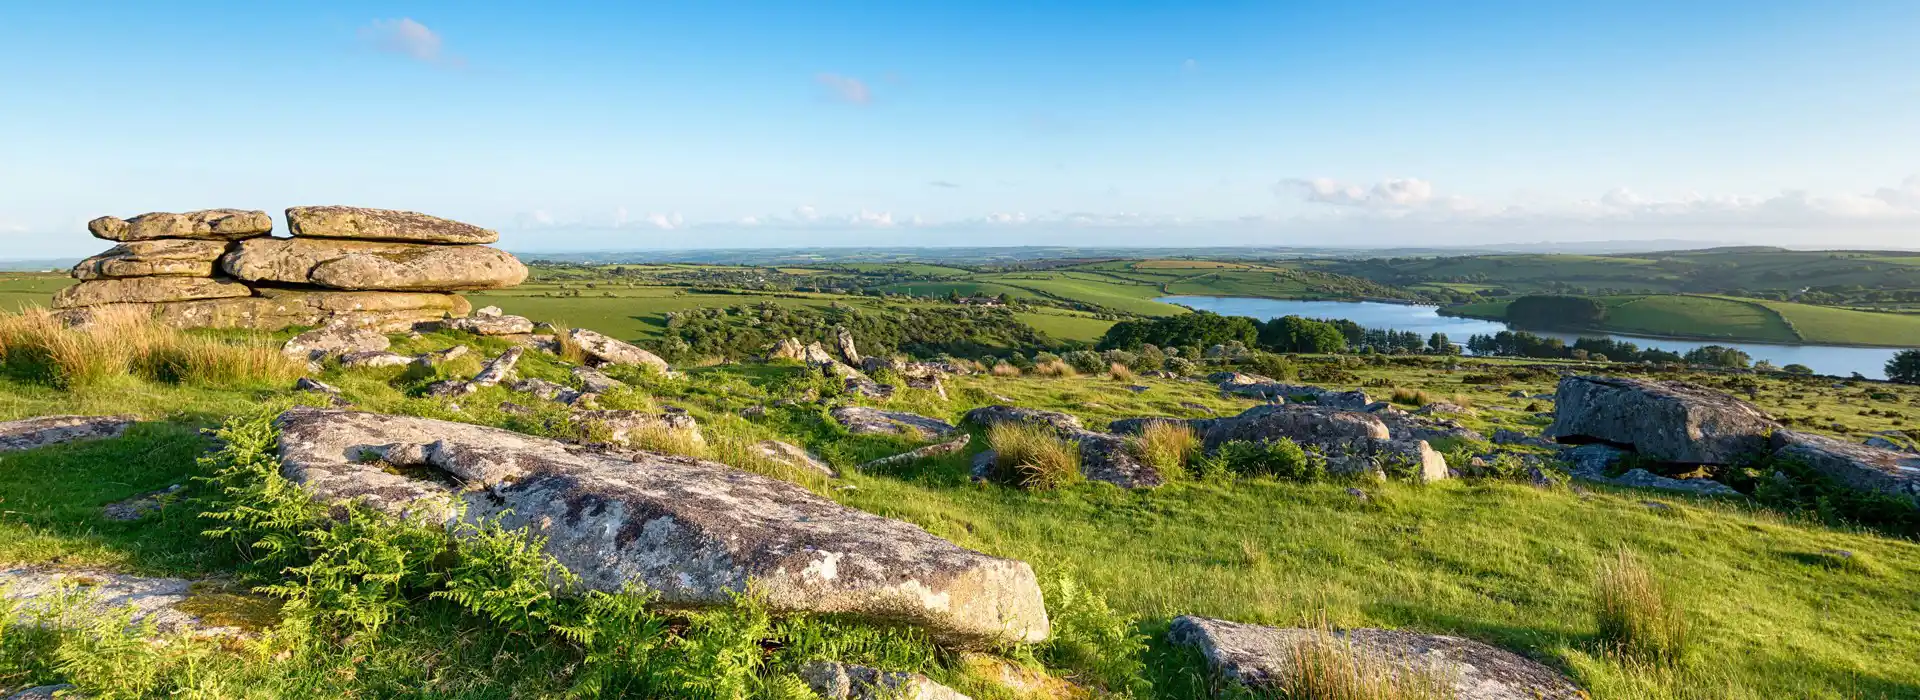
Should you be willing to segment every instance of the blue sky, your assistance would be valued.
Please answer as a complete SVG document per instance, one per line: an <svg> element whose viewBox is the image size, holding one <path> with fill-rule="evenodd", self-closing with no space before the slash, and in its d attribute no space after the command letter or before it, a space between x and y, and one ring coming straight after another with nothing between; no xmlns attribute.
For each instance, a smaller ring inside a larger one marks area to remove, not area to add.
<svg viewBox="0 0 1920 700"><path fill-rule="evenodd" d="M715 246L1067 244L1144 245L1392 245L1670 238L1805 245L1920 246L1920 2L1567 2L1247 3L1235 2L699 3L32 3L0 1L0 258L83 255L101 247L82 228L92 216L224 206L267 209L337 203L421 210L502 229L507 247L524 251Z"/></svg>

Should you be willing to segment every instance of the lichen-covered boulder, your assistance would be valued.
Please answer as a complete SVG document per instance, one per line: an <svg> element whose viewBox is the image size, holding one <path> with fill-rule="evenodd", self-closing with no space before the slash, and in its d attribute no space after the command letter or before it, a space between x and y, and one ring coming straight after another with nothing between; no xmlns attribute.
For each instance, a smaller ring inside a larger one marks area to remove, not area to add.
<svg viewBox="0 0 1920 700"><path fill-rule="evenodd" d="M914 435L926 438L937 438L946 437L959 430L955 425L937 419L902 411L890 411L861 406L845 406L832 409L829 414L852 434L885 434Z"/></svg>
<svg viewBox="0 0 1920 700"><path fill-rule="evenodd" d="M967 422L986 427L1002 423L1008 423L1042 425L1056 430L1069 431L1085 430L1079 418L1065 413L1003 405L993 405L970 410L963 419Z"/></svg>
<svg viewBox="0 0 1920 700"><path fill-rule="evenodd" d="M1603 442L1632 449L1643 457L1665 462L1689 464L1727 464L1767 449L1767 435L1779 426L1764 411L1731 396L1682 382L1662 382L1623 377L1574 376L1561 379L1555 398L1555 421L1543 434L1561 442Z"/></svg>
<svg viewBox="0 0 1920 700"><path fill-rule="evenodd" d="M644 349L588 329L574 328L569 331L568 339L592 359L603 364L618 365L643 366L663 374L670 370L670 365L662 358Z"/></svg>
<svg viewBox="0 0 1920 700"><path fill-rule="evenodd" d="M183 239L157 239L123 243L79 263L72 268L71 275L78 280L89 280L157 276L211 277L216 269L215 262L226 251L227 243L222 241Z"/></svg>
<svg viewBox="0 0 1920 700"><path fill-rule="evenodd" d="M496 231L416 212L341 206L303 206L287 208L286 215L290 231L294 236L325 238L446 244L488 244L498 242L499 236Z"/></svg>
<svg viewBox="0 0 1920 700"><path fill-rule="evenodd" d="M532 334L535 323L526 317L505 314L500 308L491 306L474 311L471 315L447 320L441 325L450 330L462 331L485 336L502 336Z"/></svg>
<svg viewBox="0 0 1920 700"><path fill-rule="evenodd" d="M658 413L630 410L576 410L571 416L575 424L587 428L590 438L619 445L632 445L636 433L651 432L678 434L690 444L697 445L706 443L696 420L686 413L673 411Z"/></svg>
<svg viewBox="0 0 1920 700"><path fill-rule="evenodd" d="M1262 442L1286 438L1305 445L1327 442L1366 438L1387 440L1393 437L1386 425L1376 416L1361 412L1298 404L1279 406L1256 406L1233 418L1219 419L1212 423L1203 438L1208 449L1233 441Z"/></svg>
<svg viewBox="0 0 1920 700"><path fill-rule="evenodd" d="M116 241L139 241L157 239L235 240L264 235L272 231L272 218L263 211L228 209L212 209L182 213L155 212L144 214L125 220L110 216L100 217L89 222L88 229L95 237Z"/></svg>
<svg viewBox="0 0 1920 700"><path fill-rule="evenodd" d="M848 329L843 326L835 327L836 337L836 342L844 360L849 366L858 367L863 364L862 356L858 350L854 337Z"/></svg>
<svg viewBox="0 0 1920 700"><path fill-rule="evenodd" d="M628 385L623 382L613 378L596 369L588 367L575 367L571 369L571 374L575 380L580 382L586 392L598 394L603 394Z"/></svg>
<svg viewBox="0 0 1920 700"><path fill-rule="evenodd" d="M1844 487L1908 499L1920 507L1920 455L1857 444L1826 436L1782 429L1774 432L1771 437L1775 460L1797 460Z"/></svg>
<svg viewBox="0 0 1920 700"><path fill-rule="evenodd" d="M88 280L62 289L53 296L52 304L55 309L63 309L121 303L150 303L246 297L254 293L247 285L228 279L176 276L172 277L144 277Z"/></svg>
<svg viewBox="0 0 1920 700"><path fill-rule="evenodd" d="M375 329L348 322L341 321L331 323L300 334L289 340L281 349L284 355L307 361L317 361L329 356L386 351L391 345L391 340L384 334Z"/></svg>
<svg viewBox="0 0 1920 700"><path fill-rule="evenodd" d="M17 451L76 441L112 438L121 435L137 420L130 416L47 416L0 422L0 452Z"/></svg>
<svg viewBox="0 0 1920 700"><path fill-rule="evenodd" d="M1007 423L1036 425L1050 429L1062 438L1077 443L1081 458L1080 471L1085 478L1110 483L1125 488L1148 488L1163 485L1165 478L1157 469L1141 460L1127 439L1121 436L1085 430L1078 418L1064 413L1001 405L973 409L964 417L967 422L985 426Z"/></svg>
<svg viewBox="0 0 1920 700"><path fill-rule="evenodd" d="M216 593L190 579L136 576L99 569L65 570L26 567L0 570L0 595L19 607L21 616L49 627L82 627L99 616L130 609L134 624L152 623L161 634L182 634L198 637L228 637L249 634L250 630L204 617L205 606L193 605L197 597L223 603L222 609L233 609L236 603L253 608L267 608L262 602L232 593ZM77 605L66 605L65 593L76 590L84 595Z"/></svg>
<svg viewBox="0 0 1920 700"><path fill-rule="evenodd" d="M799 446L776 440L762 440L753 446L754 451L771 460L805 471L813 472L831 477L838 476L837 470L816 455Z"/></svg>
<svg viewBox="0 0 1920 700"><path fill-rule="evenodd" d="M636 451L629 459L497 429L427 419L301 407L280 415L279 455L285 475L321 502L355 500L397 516L444 523L460 511L471 521L498 518L506 526L540 535L543 549L593 590L620 592L638 583L668 605L723 606L753 583L772 609L853 615L920 626L939 637L962 642L1038 642L1048 637L1047 617L1033 572L1026 564L966 550L910 524L843 507L795 485L703 460ZM422 468L451 479L418 479L391 472Z"/></svg>
<svg viewBox="0 0 1920 700"><path fill-rule="evenodd" d="M163 303L148 308L162 323L179 328L239 328L270 331L296 326L317 326L343 319L389 332L405 331L423 323L436 322L449 315L465 315L472 307L463 297L448 294L388 292L357 292L285 289L260 287L254 290L258 296Z"/></svg>
<svg viewBox="0 0 1920 700"><path fill-rule="evenodd" d="M779 360L791 360L800 361L804 359L805 350L798 340L793 338L787 338L781 340L768 350L766 357L768 361Z"/></svg>
<svg viewBox="0 0 1920 700"><path fill-rule="evenodd" d="M221 258L221 268L228 274L247 281L310 285L353 291L451 291L496 289L514 286L525 280L528 271L522 263L503 250L482 246L453 246L307 238L256 238L240 242Z"/></svg>
<svg viewBox="0 0 1920 700"><path fill-rule="evenodd" d="M1275 628L1183 615L1175 619L1168 634L1172 644L1198 647L1210 667L1226 681L1245 686L1257 693L1281 690L1300 655L1314 652L1316 644L1336 653L1351 653L1357 665L1385 674L1421 674L1451 686L1451 696L1459 700L1584 700L1588 695L1557 671L1512 652L1464 638L1380 629L1357 629L1332 631L1310 628Z"/></svg>

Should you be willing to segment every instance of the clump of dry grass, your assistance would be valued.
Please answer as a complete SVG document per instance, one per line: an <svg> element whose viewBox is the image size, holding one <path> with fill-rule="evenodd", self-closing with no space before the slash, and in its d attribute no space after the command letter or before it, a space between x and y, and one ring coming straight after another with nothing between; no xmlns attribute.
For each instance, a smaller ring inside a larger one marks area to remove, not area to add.
<svg viewBox="0 0 1920 700"><path fill-rule="evenodd" d="M1449 700L1456 696L1450 679L1432 667L1412 668L1396 668L1361 655L1350 642L1337 636L1323 620L1307 635L1293 642L1288 650L1291 663L1284 668L1276 679L1277 697L1289 700Z"/></svg>
<svg viewBox="0 0 1920 700"><path fill-rule="evenodd" d="M553 324L553 332L558 348L558 357L568 363L575 365L587 365L589 361L588 355L570 336L571 327L560 324Z"/></svg>
<svg viewBox="0 0 1920 700"><path fill-rule="evenodd" d="M1450 395L1422 390L1399 388L1394 388L1389 400L1393 403L1417 407L1421 407L1437 403L1450 403L1467 409L1473 406L1473 398L1464 394L1456 393Z"/></svg>
<svg viewBox="0 0 1920 700"><path fill-rule="evenodd" d="M1147 424L1139 434L1131 439L1133 450L1144 462L1156 468L1167 478L1176 478L1184 474L1190 459L1199 451L1200 441L1191 427L1183 423L1158 421Z"/></svg>
<svg viewBox="0 0 1920 700"><path fill-rule="evenodd" d="M987 430L988 443L995 453L995 468L998 473L1014 479L1022 486L1030 488L1053 488L1077 482L1083 478L1080 469L1080 452L1078 442L1062 438L1047 427L1020 423L997 423Z"/></svg>
<svg viewBox="0 0 1920 700"><path fill-rule="evenodd" d="M1136 375L1131 368L1126 365L1117 363L1111 363L1108 369L1108 376L1117 381L1133 381Z"/></svg>
<svg viewBox="0 0 1920 700"><path fill-rule="evenodd" d="M1667 590L1631 551L1623 547L1608 561L1603 561L1599 567L1596 583L1596 620L1600 641L1611 653L1648 662L1679 663L1685 659L1691 643L1690 625L1683 611Z"/></svg>
<svg viewBox="0 0 1920 700"><path fill-rule="evenodd" d="M1022 374L1021 368L1003 360L998 362L992 367L991 372L994 376L1005 377L1016 377Z"/></svg>
<svg viewBox="0 0 1920 700"><path fill-rule="evenodd" d="M127 307L93 309L82 325L70 327L61 315L41 310L29 310L15 314L0 314L0 367L11 374L63 388L100 387L131 376L172 383L219 386L266 382L292 382L306 370L304 363L281 354L277 343L260 336L232 339L186 333L159 322L143 309Z"/></svg>
<svg viewBox="0 0 1920 700"><path fill-rule="evenodd" d="M1062 360L1054 359L1034 364L1032 371L1038 376L1064 378L1076 376L1076 372L1071 365Z"/></svg>

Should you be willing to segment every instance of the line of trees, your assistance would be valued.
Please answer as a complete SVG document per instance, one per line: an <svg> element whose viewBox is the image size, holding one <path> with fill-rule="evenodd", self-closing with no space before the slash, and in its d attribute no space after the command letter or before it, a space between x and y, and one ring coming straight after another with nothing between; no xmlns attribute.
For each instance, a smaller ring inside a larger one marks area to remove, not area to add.
<svg viewBox="0 0 1920 700"><path fill-rule="evenodd" d="M1451 353L1459 351L1443 332L1425 336L1413 332L1365 328L1347 319L1313 319L1297 316L1287 316L1266 321L1242 316L1224 316L1208 312L1196 312L1179 316L1119 322L1110 328L1097 347L1103 350L1136 350L1144 345L1205 347L1235 343L1276 352L1329 354L1361 349L1390 353Z"/></svg>

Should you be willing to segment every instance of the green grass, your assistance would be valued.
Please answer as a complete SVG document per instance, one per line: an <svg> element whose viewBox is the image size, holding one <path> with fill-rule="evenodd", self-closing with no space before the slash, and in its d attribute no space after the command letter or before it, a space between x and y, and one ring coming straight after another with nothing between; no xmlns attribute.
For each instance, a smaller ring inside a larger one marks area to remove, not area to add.
<svg viewBox="0 0 1920 700"><path fill-rule="evenodd" d="M1606 299L1610 308L1605 324L1608 329L1640 334L1735 339L1790 343L1800 341L1799 335L1772 310L1751 301L1728 298L1685 295L1659 295L1643 297L1611 297Z"/></svg>
<svg viewBox="0 0 1920 700"><path fill-rule="evenodd" d="M1056 339L1077 341L1091 343L1098 341L1115 322L1057 310L1036 312L1021 312L1014 314L1018 319Z"/></svg>
<svg viewBox="0 0 1920 700"><path fill-rule="evenodd" d="M1028 289L1056 298L1093 304L1123 312L1151 316L1168 316L1187 312L1180 307L1151 300L1164 294L1156 285L1125 283L1116 278L1102 276L1092 273L1023 273L981 275L979 278L1000 284Z"/></svg>
<svg viewBox="0 0 1920 700"><path fill-rule="evenodd" d="M1860 311L1785 302L1755 301L1781 316L1808 342L1906 347L1920 347L1920 315Z"/></svg>

